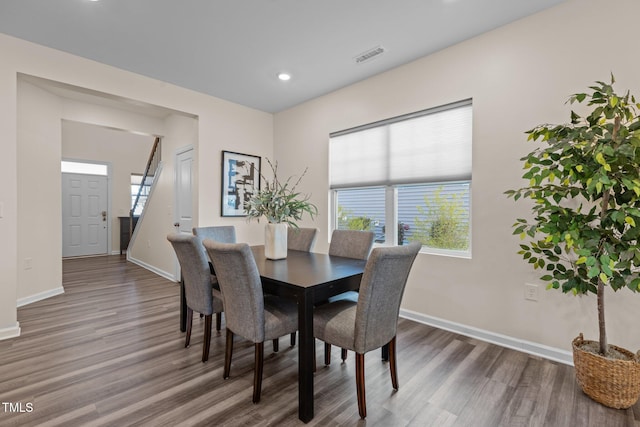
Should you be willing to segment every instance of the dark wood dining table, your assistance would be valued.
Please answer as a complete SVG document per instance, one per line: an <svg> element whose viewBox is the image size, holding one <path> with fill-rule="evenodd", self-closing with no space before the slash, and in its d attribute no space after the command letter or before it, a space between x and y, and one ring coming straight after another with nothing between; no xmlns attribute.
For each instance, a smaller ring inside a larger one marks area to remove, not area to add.
<svg viewBox="0 0 640 427"><path fill-rule="evenodd" d="M269 293L296 300L298 307L298 355L299 419L306 423L314 418L314 386L313 379L314 361L313 308L315 304L346 291L358 289L360 284L366 261L355 259L333 256L327 254L289 250L285 259L277 260L268 260L264 253L264 246L251 246L261 279L264 291ZM186 329L186 301L182 291L181 302L181 331Z"/></svg>

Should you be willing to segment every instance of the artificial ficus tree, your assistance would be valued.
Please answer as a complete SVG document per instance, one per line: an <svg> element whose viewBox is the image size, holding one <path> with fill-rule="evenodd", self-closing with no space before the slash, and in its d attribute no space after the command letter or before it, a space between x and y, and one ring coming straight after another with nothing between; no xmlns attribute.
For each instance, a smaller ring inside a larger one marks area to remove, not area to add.
<svg viewBox="0 0 640 427"><path fill-rule="evenodd" d="M599 81L589 88L591 93L580 93L570 96L568 103L584 103L592 109L584 118L572 111L570 124L559 125L540 125L527 132L529 141L536 141L543 144L523 158L525 172L523 176L529 186L505 192L515 200L526 199L533 201L533 219L517 219L513 232L527 242L521 244L519 254L536 269L543 271L540 278L548 287L576 294L593 293L597 295L600 354L607 355L608 346L605 324L605 309L604 290L607 285L617 291L625 287L634 292L640 291L640 120L638 113L640 106L629 92L619 96L613 89L615 80L612 74L610 84Z"/></svg>

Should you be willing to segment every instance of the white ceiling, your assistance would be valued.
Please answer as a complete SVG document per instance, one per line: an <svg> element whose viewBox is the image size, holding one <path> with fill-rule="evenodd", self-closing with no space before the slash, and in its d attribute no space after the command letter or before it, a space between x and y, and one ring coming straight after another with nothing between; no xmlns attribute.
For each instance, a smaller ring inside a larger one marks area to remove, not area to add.
<svg viewBox="0 0 640 427"><path fill-rule="evenodd" d="M421 57L557 4L565 0L98 0L0 0L0 32L264 111L277 112ZM380 45L386 52L372 60L357 65L353 57ZM280 70L290 72L293 79L282 83L275 77Z"/></svg>

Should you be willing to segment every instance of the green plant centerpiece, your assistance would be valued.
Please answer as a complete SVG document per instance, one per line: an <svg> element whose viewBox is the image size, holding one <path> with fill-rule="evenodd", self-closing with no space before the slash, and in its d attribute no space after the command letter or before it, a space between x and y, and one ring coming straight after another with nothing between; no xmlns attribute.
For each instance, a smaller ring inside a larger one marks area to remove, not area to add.
<svg viewBox="0 0 640 427"><path fill-rule="evenodd" d="M581 294L596 293L599 330L598 343L584 341L581 334L573 343L577 379L585 392L597 401L612 407L629 407L637 401L640 393L640 366L637 356L627 350L608 344L605 323L605 288L609 286L616 291L626 288L634 293L640 290L640 122L638 115L640 106L629 92L619 96L613 89L614 79L612 74L610 84L599 81L589 88L591 93L578 93L571 96L567 103L586 103L591 112L583 118L571 110L570 123L559 125L540 125L528 131L528 140L542 142L540 146L523 158L525 172L523 176L530 184L526 187L505 192L515 200L527 199L532 203L533 220L518 219L514 225L514 233L527 241L520 245L519 255L536 269L543 271L540 279L547 284L547 289L559 289L566 293ZM581 372L576 348L589 343L595 346L594 352L598 362L614 357L622 360L630 370L622 372L607 372L606 376L626 376L632 389L626 397L614 397L613 401L600 398L616 394L603 383L586 384L595 374L591 372Z"/></svg>
<svg viewBox="0 0 640 427"><path fill-rule="evenodd" d="M265 256L270 259L281 259L286 257L287 249L287 226L298 228L297 221L301 220L305 212L313 219L317 214L317 207L310 200L310 195L299 192L297 188L308 169L307 167L292 185L293 176L288 177L284 182L278 176L278 162L273 163L267 158L268 163L272 172L272 179L270 180L260 173L263 184L262 188L255 192L244 205L249 220L254 219L266 218L268 223L265 229Z"/></svg>

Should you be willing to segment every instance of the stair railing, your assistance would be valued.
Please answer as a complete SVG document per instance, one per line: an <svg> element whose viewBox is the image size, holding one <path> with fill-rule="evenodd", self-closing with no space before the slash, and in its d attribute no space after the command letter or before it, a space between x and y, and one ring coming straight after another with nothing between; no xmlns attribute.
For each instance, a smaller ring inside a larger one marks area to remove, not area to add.
<svg viewBox="0 0 640 427"><path fill-rule="evenodd" d="M142 192L145 187L151 185L155 176L156 171L160 163L160 138L156 137L141 181L136 198L130 211L129 232L130 240L132 236L138 221L134 221L134 213L139 205Z"/></svg>

